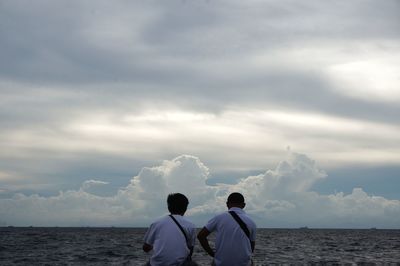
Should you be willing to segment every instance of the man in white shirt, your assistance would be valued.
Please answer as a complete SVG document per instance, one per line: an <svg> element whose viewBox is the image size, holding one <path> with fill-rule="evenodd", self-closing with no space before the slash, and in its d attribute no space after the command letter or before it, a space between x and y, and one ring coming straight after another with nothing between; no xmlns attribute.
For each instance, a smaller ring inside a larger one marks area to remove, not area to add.
<svg viewBox="0 0 400 266"><path fill-rule="evenodd" d="M256 232L256 225L252 220L243 210L245 206L244 198L242 194L235 192L230 194L226 203L229 211L220 214L211 219L203 229L198 234L198 239L203 248L210 256L214 258L214 265L219 266L247 266L251 264L251 256L254 251ZM211 249L208 241L207 236L214 231L216 232L215 251Z"/></svg>
<svg viewBox="0 0 400 266"><path fill-rule="evenodd" d="M195 225L183 217L189 203L187 197L179 193L169 194L167 199L168 209L171 215L165 216L152 223L145 235L143 249L146 253L153 250L153 253L148 264L146 265L157 266L170 266L187 265L193 250L195 242Z"/></svg>

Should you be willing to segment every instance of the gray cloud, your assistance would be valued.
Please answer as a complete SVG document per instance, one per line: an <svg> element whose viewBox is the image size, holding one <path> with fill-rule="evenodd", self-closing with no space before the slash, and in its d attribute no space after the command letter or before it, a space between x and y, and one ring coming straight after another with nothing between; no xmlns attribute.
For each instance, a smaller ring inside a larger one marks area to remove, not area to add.
<svg viewBox="0 0 400 266"><path fill-rule="evenodd" d="M165 101L189 108L198 108L217 111L223 110L225 105L264 105L332 113L341 116L396 122L400 110L397 104L370 103L338 95L321 72L310 71L310 65L304 65L302 70L286 64L278 65L274 63L267 68L246 62L248 58L267 52L273 53L277 49L301 49L305 45L312 49L330 41L334 45L349 45L363 42L379 46L382 41L398 39L397 1L376 2L324 3L309 1L300 3L292 1L251 4L240 2L205 2L134 3L118 2L111 5L105 1L93 3L43 1L39 3L2 1L0 54L3 59L0 65L2 79L14 81L18 92L24 91L22 101L31 93L36 100L31 104L43 104L43 99L38 99L44 86L50 95L52 90L65 91L65 96L58 101L43 95L48 100L43 105L53 114L58 112L70 115L68 109L123 108L137 102ZM18 115L18 111L7 106L2 115L9 113L2 121L11 120L13 116L19 116L18 121L28 114L28 121L36 114L39 118L47 117L28 103L22 108L24 115ZM2 88L2 93L8 94L6 83Z"/></svg>
<svg viewBox="0 0 400 266"><path fill-rule="evenodd" d="M116 1L39 1L0 1L0 159L0 171L26 179L26 185L55 183L62 189L74 189L87 178L103 180L111 168L125 181L130 164L135 172L146 162L157 161L184 153L199 155L216 171L249 171L275 163L286 145L296 145L302 150L317 154L320 161L351 164L360 157L363 163L398 164L398 139L391 134L400 126L400 96L396 90L388 90L382 99L375 96L386 89L387 81L392 89L399 85L396 73L387 79L386 72L398 73L399 35L399 2L395 0L382 2L370 1L332 2L310 1L263 1L255 2L231 1L154 1L138 2ZM253 118L257 111L297 113L300 119L305 115L319 115L335 124L335 119L345 119L364 130L350 130L338 133L325 124L320 129L316 124L295 127L281 121ZM375 66L372 72L357 66L362 75L357 85L343 82L338 77L352 77L354 73L340 72L335 77L331 69L354 62ZM213 119L188 120L163 122L163 115L173 110L182 115L209 116ZM155 113L162 117L157 120L131 121ZM369 78L374 79L379 86L368 95ZM8 179L0 185L14 186L13 191L17 186ZM236 110L244 115L229 115Z"/></svg>

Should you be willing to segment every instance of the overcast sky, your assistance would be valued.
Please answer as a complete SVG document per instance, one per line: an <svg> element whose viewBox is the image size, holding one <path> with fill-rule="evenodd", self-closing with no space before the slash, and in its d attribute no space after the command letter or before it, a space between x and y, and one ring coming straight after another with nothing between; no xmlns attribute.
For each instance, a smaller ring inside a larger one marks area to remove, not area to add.
<svg viewBox="0 0 400 266"><path fill-rule="evenodd" d="M165 212L165 196L171 192L182 192L192 199L188 215L199 225L223 208L227 193L238 189L248 200L248 210L262 226L287 227L309 226L328 227L400 227L400 46L400 0L372 1L288 1L191 0L168 1L46 1L0 0L0 225L105 225L144 226Z"/></svg>

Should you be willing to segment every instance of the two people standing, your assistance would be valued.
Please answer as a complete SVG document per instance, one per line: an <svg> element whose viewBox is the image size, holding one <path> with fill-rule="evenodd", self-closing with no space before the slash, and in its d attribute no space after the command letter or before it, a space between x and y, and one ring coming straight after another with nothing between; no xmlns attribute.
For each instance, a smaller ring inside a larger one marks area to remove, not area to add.
<svg viewBox="0 0 400 266"><path fill-rule="evenodd" d="M235 192L228 196L227 203L228 212L224 212L213 217L198 234L197 237L201 245L204 249L213 259L213 265L218 266L248 266L251 262L251 256L254 250L256 233L256 225L248 215L244 212L245 202L242 194ZM153 253L148 265L154 266L159 265L197 265L191 259L193 248L195 241L195 225L183 217L188 205L188 200L182 193L169 194L167 201L169 210L171 215L163 217L152 224L145 235L143 249L146 253L153 249ZM207 238L212 232L216 232L215 252L210 246ZM174 205L179 205L180 207L176 209Z"/></svg>

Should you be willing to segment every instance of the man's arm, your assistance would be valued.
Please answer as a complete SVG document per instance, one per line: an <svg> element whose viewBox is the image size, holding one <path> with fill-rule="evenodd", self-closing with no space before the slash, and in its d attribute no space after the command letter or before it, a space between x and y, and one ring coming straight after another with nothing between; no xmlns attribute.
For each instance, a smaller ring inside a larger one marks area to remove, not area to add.
<svg viewBox="0 0 400 266"><path fill-rule="evenodd" d="M153 246L149 244L145 243L144 242L142 249L143 247L143 251L147 253L153 249Z"/></svg>
<svg viewBox="0 0 400 266"><path fill-rule="evenodd" d="M255 241L251 241L251 249L254 254L255 246Z"/></svg>
<svg viewBox="0 0 400 266"><path fill-rule="evenodd" d="M211 248L208 241L207 236L211 233L205 228L206 227L202 228L200 232L198 233L197 237L201 245L206 252L212 257L214 257L214 252Z"/></svg>

